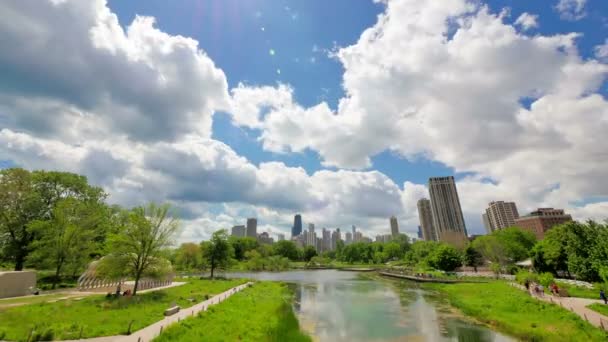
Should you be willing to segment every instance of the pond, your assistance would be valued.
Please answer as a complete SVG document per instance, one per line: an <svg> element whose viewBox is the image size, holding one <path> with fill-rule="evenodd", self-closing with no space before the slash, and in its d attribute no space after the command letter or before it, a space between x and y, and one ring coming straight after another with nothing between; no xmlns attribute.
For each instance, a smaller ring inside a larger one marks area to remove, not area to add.
<svg viewBox="0 0 608 342"><path fill-rule="evenodd" d="M299 319L301 327L317 341L447 341L488 342L515 341L513 339L495 332L466 318L454 314L431 295L418 287L417 283L380 278L356 272L333 270L244 273L230 273L229 277L243 277L264 280L283 281L289 283L295 291L294 309Z"/></svg>

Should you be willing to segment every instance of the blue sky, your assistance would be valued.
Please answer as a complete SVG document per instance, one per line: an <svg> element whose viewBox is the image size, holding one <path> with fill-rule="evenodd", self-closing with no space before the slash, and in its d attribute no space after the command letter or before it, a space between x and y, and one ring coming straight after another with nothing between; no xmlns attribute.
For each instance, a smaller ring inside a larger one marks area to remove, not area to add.
<svg viewBox="0 0 608 342"><path fill-rule="evenodd" d="M414 234L418 223L416 200L427 195L426 184L430 176L455 175L469 232L482 233L480 214L490 200L515 200L522 213L541 206L563 207L580 219L605 217L608 211L607 156L605 148L589 137L602 136L608 128L608 2L599 0L490 1L446 0L442 2L347 0L276 1L272 0L92 0L88 2L43 0L35 6L18 0L6 0L0 7L33 24L29 26L14 18L0 25L1 70L7 76L0 80L0 168L15 166L63 170L81 173L107 190L111 201L128 206L148 201L171 201L188 215L184 239L204 238L215 229L241 223L248 216L258 216L261 227L273 233L288 232L294 213L302 212L305 221L329 227L359 225L371 235L387 231L389 215L397 215L404 230Z"/></svg>

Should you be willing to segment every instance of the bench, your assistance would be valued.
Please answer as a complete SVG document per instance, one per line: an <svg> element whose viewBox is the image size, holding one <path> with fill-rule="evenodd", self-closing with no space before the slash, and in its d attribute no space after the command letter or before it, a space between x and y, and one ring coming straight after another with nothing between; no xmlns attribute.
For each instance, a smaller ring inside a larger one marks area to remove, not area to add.
<svg viewBox="0 0 608 342"><path fill-rule="evenodd" d="M165 310L164 313L165 316L170 316L175 314L179 312L181 308L179 307L181 306L174 306Z"/></svg>

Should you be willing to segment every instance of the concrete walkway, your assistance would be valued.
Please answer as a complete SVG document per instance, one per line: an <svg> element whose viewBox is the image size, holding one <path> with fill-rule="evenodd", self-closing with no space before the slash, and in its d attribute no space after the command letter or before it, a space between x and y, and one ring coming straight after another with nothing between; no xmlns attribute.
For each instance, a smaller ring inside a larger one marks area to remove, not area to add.
<svg viewBox="0 0 608 342"><path fill-rule="evenodd" d="M130 335L106 336L79 340L63 341L66 342L80 341L93 342L146 342L150 341L159 335L165 329L169 326L182 320L193 316L202 311L206 311L209 306L217 304L223 301L232 295L243 290L248 286L254 283L249 282L230 289L207 300L188 308L186 308L171 316L165 318L142 329L134 332Z"/></svg>
<svg viewBox="0 0 608 342"><path fill-rule="evenodd" d="M531 290L530 289L529 294L536 299L555 304L560 306L577 314L582 318L597 327L608 331L608 317L586 307L594 303L598 303L604 305L603 301L591 299L575 297L557 297L546 293L540 297ZM524 291L527 291L524 286L512 282L511 285Z"/></svg>

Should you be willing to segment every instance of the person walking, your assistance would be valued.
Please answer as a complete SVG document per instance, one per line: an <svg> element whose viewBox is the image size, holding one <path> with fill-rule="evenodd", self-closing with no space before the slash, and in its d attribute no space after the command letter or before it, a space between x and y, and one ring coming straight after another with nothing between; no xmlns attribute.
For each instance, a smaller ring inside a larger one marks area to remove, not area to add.
<svg viewBox="0 0 608 342"><path fill-rule="evenodd" d="M605 304L608 304L608 300L605 293L603 289L601 289L600 292L600 299L604 301Z"/></svg>

